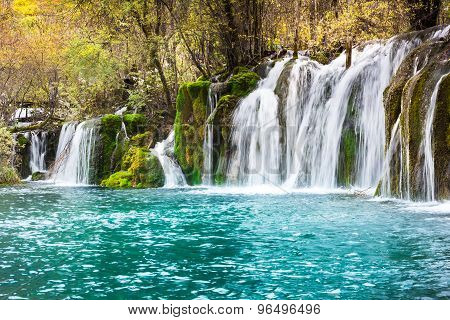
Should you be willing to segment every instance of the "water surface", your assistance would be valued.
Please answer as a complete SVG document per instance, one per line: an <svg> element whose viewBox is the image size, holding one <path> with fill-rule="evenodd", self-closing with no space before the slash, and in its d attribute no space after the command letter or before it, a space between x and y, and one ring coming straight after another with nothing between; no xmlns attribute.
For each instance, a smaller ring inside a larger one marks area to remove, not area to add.
<svg viewBox="0 0 450 320"><path fill-rule="evenodd" d="M23 187L0 189L0 299L294 299L448 299L450 295L450 213L446 205L433 207L390 201L377 201L344 193L321 194L295 193L263 194L211 191L205 189L109 190L98 188L76 188L31 184Z"/></svg>

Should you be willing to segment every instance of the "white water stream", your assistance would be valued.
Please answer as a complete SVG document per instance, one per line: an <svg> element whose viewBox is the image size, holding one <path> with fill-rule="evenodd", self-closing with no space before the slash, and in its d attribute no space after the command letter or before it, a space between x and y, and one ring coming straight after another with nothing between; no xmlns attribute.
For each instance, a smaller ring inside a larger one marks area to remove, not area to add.
<svg viewBox="0 0 450 320"><path fill-rule="evenodd" d="M52 175L52 179L57 183L72 185L87 185L92 183L92 164L93 156L97 140L98 128L97 129L98 119L83 121L81 124L73 123L64 124L60 136L57 152L55 164Z"/></svg>
<svg viewBox="0 0 450 320"><path fill-rule="evenodd" d="M167 139L160 142L156 143L155 147L152 151L155 156L157 157L161 164L164 172L165 178L165 182L164 187L170 188L174 187L178 187L187 185L186 180L182 171L178 164L174 159L174 142L175 134L172 130Z"/></svg>

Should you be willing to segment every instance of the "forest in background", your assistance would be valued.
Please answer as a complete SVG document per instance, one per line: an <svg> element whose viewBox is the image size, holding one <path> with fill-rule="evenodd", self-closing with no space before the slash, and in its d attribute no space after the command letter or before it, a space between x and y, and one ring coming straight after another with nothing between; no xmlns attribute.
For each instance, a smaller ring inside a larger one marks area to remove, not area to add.
<svg viewBox="0 0 450 320"><path fill-rule="evenodd" d="M179 84L203 77L230 73L236 66L255 66L264 56L285 49L306 51L313 58L323 63L328 62L347 48L372 39L386 38L402 32L422 29L449 21L449 1L429 0L414 1L410 0L241 0L1 0L0 5L0 121L7 125L18 107L27 105L41 109L47 119L62 120L78 120L113 112L125 106L152 117L167 125L173 124L174 106Z"/></svg>

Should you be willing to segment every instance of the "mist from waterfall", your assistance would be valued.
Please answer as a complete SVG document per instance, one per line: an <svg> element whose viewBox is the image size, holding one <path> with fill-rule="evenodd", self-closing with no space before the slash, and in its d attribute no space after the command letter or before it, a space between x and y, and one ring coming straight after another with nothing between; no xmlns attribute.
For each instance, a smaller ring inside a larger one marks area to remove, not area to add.
<svg viewBox="0 0 450 320"><path fill-rule="evenodd" d="M48 133L43 131L41 132L37 132L33 131L31 134L30 155L30 159L29 166L32 173L39 172L46 172L46 164L45 159L47 151L48 137Z"/></svg>
<svg viewBox="0 0 450 320"><path fill-rule="evenodd" d="M164 187L169 188L186 186L187 184L185 177L181 169L175 159L174 154L174 146L175 134L173 130L172 130L167 139L160 142L156 143L155 148L151 151L159 160L163 169L165 177L165 182Z"/></svg>
<svg viewBox="0 0 450 320"><path fill-rule="evenodd" d="M60 135L55 163L53 168L52 179L57 183L72 185L87 185L92 183L93 165L93 157L98 137L98 120L94 119L83 122L79 124L75 123L70 123L64 124Z"/></svg>

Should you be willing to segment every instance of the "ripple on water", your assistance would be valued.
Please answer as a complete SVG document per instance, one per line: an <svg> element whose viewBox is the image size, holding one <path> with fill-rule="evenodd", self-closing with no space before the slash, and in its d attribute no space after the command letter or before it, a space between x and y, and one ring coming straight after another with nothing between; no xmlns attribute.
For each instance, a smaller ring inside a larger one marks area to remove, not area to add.
<svg viewBox="0 0 450 320"><path fill-rule="evenodd" d="M450 224L448 202L435 204L414 204L397 201L375 201L355 197L341 190L332 194L321 192L270 193L268 189L254 190L189 188L176 190L138 190L118 192L96 188L59 188L49 185L32 185L11 189L0 189L0 249L2 257L0 268L1 298L76 299L160 299L367 299L374 298L401 299L450 298L447 267L450 263Z"/></svg>

